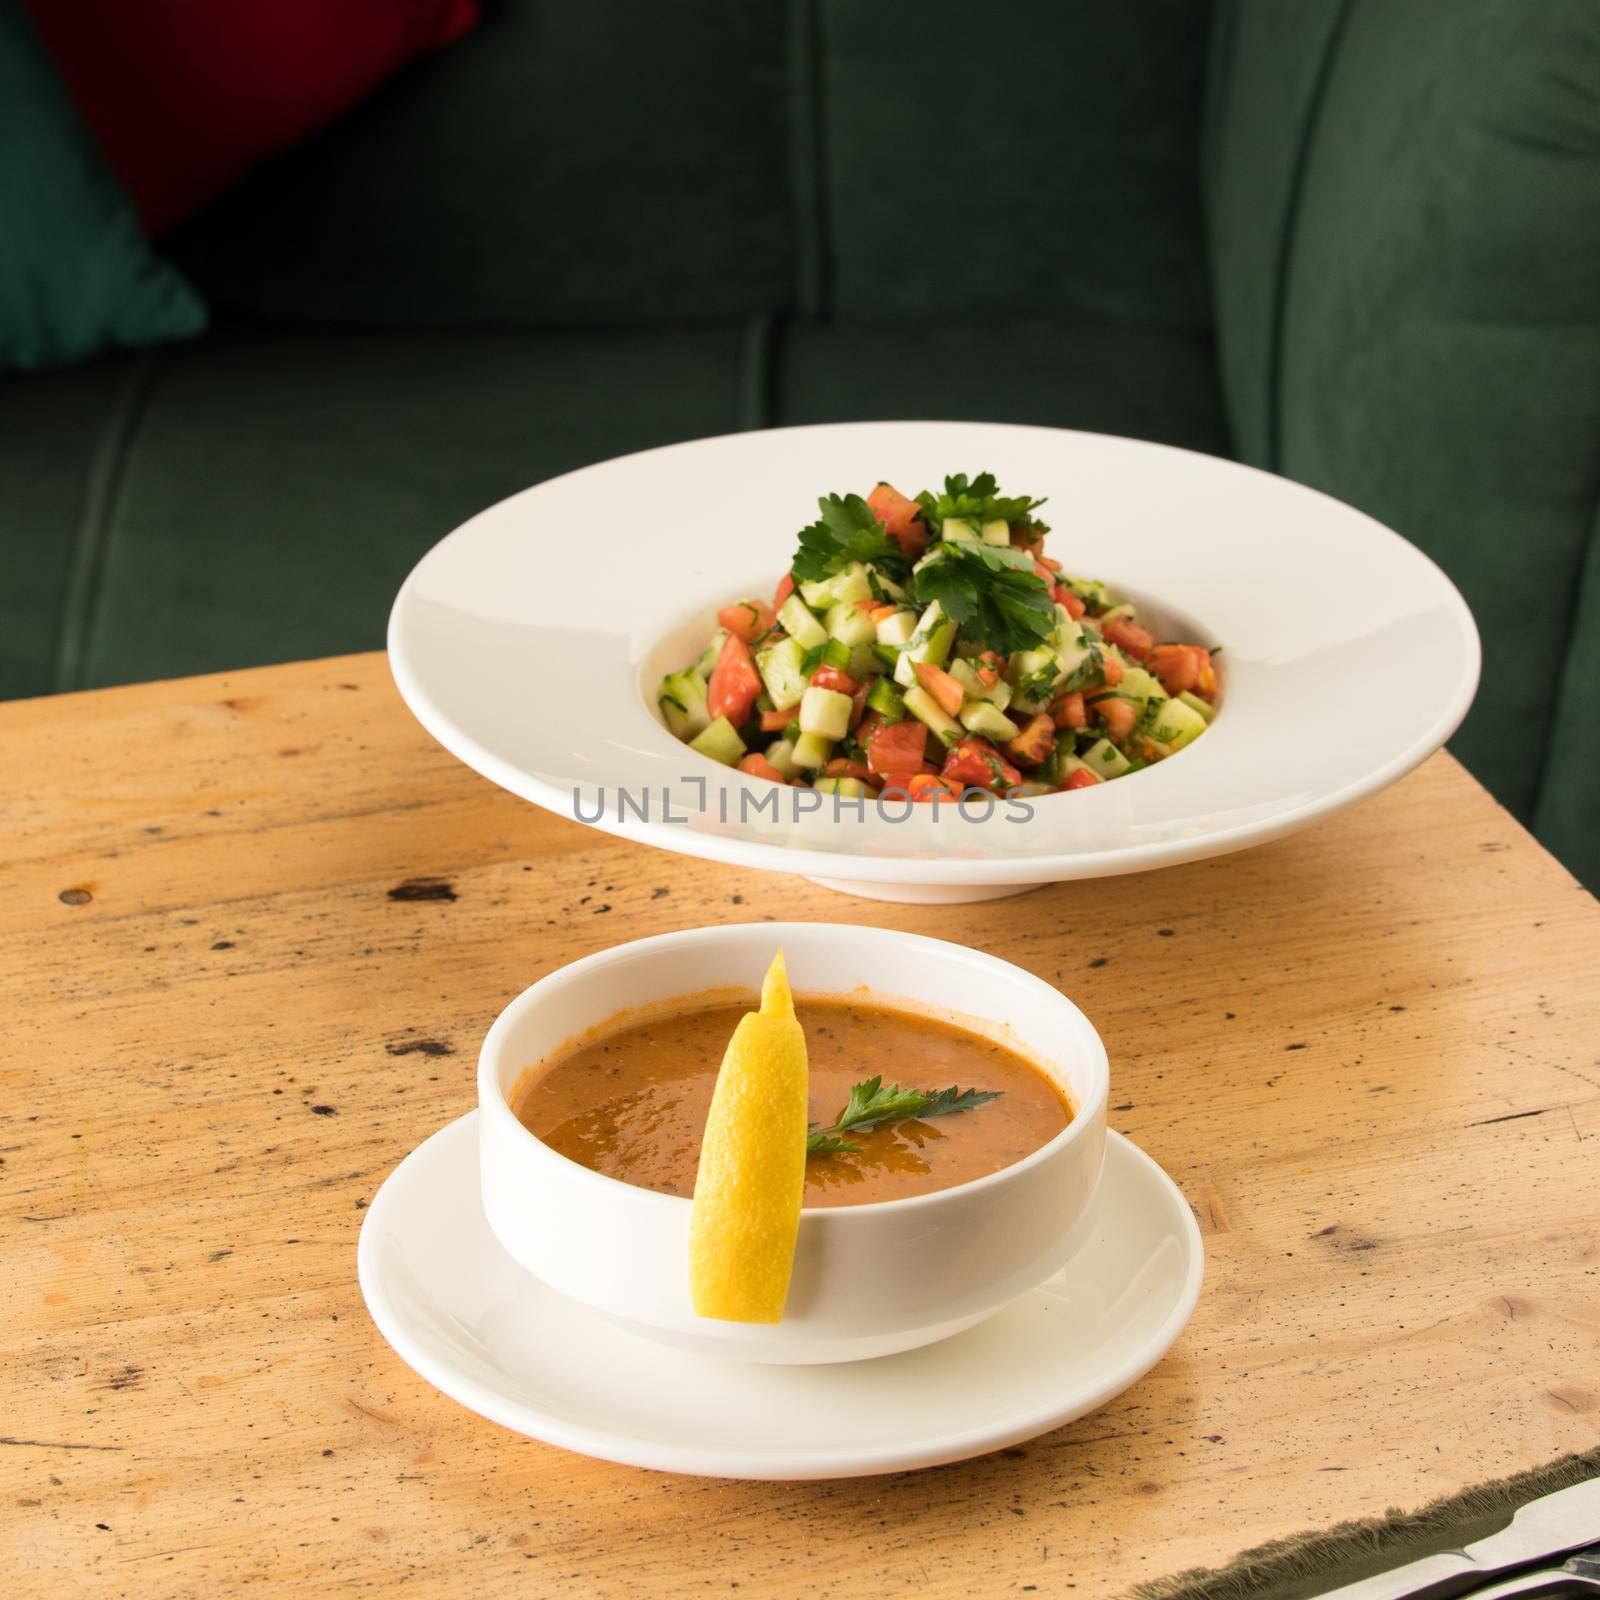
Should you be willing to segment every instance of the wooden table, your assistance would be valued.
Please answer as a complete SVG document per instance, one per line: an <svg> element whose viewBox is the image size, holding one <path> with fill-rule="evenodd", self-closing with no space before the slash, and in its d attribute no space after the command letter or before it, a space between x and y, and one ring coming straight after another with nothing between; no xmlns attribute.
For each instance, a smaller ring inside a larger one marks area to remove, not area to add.
<svg viewBox="0 0 1600 1600"><path fill-rule="evenodd" d="M0 706L0 993L4 998L0 1421L0 1586L8 1596L356 1593L844 1597L1114 1593L1269 1538L1407 1506L1595 1444L1600 1427L1600 1280L1595 1137L1600 1131L1600 916L1594 901L1446 756L1380 798L1295 838L1232 858L956 910L899 908L676 857L578 828L515 800L459 766L423 736L373 656ZM879 923L960 938L1022 964L1070 992L1109 1040L1115 1124L1162 1162L1188 1194L1207 1234L1208 1280L1195 1320L1171 1356L1116 1403L1031 1445L923 1475L769 1486L678 1478L588 1461L514 1436L453 1405L405 1369L366 1318L354 1276L361 1211L388 1170L423 1137L470 1106L477 1040L502 1004L540 973L611 942L664 929L774 915Z"/></svg>

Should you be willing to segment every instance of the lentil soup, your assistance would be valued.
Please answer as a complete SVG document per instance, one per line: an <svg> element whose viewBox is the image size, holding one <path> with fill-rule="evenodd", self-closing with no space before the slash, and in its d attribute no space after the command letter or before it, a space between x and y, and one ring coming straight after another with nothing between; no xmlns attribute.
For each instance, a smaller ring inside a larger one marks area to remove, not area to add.
<svg viewBox="0 0 1600 1600"><path fill-rule="evenodd" d="M809 1055L810 1121L817 1127L830 1127L849 1099L853 1085L879 1075L887 1082L936 1092L953 1084L999 1095L961 1114L886 1122L846 1134L857 1153L816 1154L807 1159L806 1206L861 1204L929 1193L998 1171L1041 1147L1068 1125L1073 1113L1062 1091L1043 1072L1011 1047L946 1021L852 998L797 1001ZM725 1048L747 1005L719 1001L629 1023L591 1037L525 1074L513 1095L513 1109L525 1127L549 1147L592 1170L641 1187L689 1197L693 1192L703 1130Z"/></svg>

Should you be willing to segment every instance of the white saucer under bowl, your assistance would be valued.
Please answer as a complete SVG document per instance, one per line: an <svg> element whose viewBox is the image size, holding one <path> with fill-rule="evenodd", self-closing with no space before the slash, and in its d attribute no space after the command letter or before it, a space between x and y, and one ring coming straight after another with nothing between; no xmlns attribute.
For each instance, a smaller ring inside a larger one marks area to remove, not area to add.
<svg viewBox="0 0 1600 1600"><path fill-rule="evenodd" d="M460 760L523 798L627 838L733 865L800 875L854 894L922 904L987 899L1050 882L1139 872L1256 845L1313 822L1402 778L1450 737L1473 699L1481 655L1472 616L1448 578L1414 546L1362 513L1303 486L1223 460L1144 442L1048 428L969 423L855 423L756 432L674 445L607 462L541 484L482 512L431 549L406 580L392 610L387 643L397 687L423 726ZM882 477L911 492L950 473L988 470L1011 492L1048 496L1049 552L1071 572L1102 579L1169 635L1221 648L1222 708L1207 735L1172 759L1113 783L993 808L841 802L741 775L678 743L655 710L662 675L695 658L712 634L717 608L774 590L822 493L867 490Z"/></svg>
<svg viewBox="0 0 1600 1600"><path fill-rule="evenodd" d="M1197 1302L1204 1263L1198 1227L1180 1191L1155 1163L1119 1134L1108 1134L1099 1229L1066 1271L975 1328L934 1345L872 1361L825 1366L779 1367L726 1362L668 1347L625 1330L544 1286L514 1263L490 1233L479 1201L477 1114L473 1111L426 1140L386 1179L364 1218L358 1252L359 1284L377 1327L405 1362L444 1393L488 1419L547 1443L618 1463L691 1474L756 1479L825 1478L900 1471L960 1460L1036 1436L1102 1406L1148 1371L1174 1344Z"/></svg>

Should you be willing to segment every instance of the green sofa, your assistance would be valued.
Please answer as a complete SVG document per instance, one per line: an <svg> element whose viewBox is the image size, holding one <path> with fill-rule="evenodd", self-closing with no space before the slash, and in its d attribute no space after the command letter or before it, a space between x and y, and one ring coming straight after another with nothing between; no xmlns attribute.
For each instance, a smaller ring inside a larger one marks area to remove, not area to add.
<svg viewBox="0 0 1600 1600"><path fill-rule="evenodd" d="M161 242L213 308L213 330L192 343L104 357L75 369L0 379L0 694L16 696L380 646L391 593L420 552L471 511L533 481L608 456L694 435L827 419L894 416L1006 419L1125 433L1235 456L1325 489L1390 523L1436 557L1468 595L1485 638L1485 681L1454 749L1588 883L1600 880L1589 782L1600 766L1600 556L1600 0L1064 0L973 9L950 0L589 0L583 6L497 0L481 29Z"/></svg>

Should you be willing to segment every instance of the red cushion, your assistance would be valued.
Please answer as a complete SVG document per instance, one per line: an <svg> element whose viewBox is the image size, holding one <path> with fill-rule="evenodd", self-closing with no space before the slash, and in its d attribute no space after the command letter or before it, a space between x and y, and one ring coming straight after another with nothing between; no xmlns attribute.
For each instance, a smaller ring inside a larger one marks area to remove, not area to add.
<svg viewBox="0 0 1600 1600"><path fill-rule="evenodd" d="M345 112L407 62L448 45L480 20L480 0L27 0L39 33L150 232L165 230L228 188L254 165L295 145Z"/></svg>

